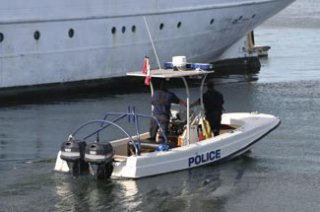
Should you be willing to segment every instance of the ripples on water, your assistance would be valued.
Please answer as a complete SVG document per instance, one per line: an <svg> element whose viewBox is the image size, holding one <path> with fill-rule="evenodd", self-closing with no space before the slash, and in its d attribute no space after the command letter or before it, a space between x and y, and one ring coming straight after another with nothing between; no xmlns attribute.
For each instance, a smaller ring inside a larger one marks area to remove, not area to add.
<svg viewBox="0 0 320 212"><path fill-rule="evenodd" d="M88 177L73 178L52 171L56 154L61 143L76 126L84 121L102 116L105 111L125 111L129 101L141 112L148 110L149 106L146 102L150 94L142 92L135 93L107 95L97 98L83 98L44 104L32 104L1 108L0 113L0 211L291 211L318 211L320 207L318 201L320 193L318 189L320 182L319 140L320 76L319 72L320 62L319 58L320 41L318 28L293 28L291 23L302 23L303 18L307 20L320 21L314 11L319 11L319 1L300 0L256 31L256 43L263 45L272 45L268 60L263 60L261 72L254 76L227 76L215 79L219 89L224 95L226 102L226 111L257 111L274 114L280 117L282 121L281 126L256 145L251 154L227 163L138 180L102 181L98 182ZM177 95L184 96L183 89L175 89ZM190 89L193 95L199 94L197 89ZM294 15L292 19L287 15Z"/></svg>
<svg viewBox="0 0 320 212"><path fill-rule="evenodd" d="M278 27L309 28L319 28L320 18L320 2L317 0L296 0L294 3L271 19L265 24L265 26Z"/></svg>

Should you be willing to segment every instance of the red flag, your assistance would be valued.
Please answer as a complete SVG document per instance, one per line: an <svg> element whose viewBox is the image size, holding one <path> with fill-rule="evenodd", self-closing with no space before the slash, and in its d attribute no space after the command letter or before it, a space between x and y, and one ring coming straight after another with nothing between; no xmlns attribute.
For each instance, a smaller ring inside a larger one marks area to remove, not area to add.
<svg viewBox="0 0 320 212"><path fill-rule="evenodd" d="M146 58L145 56L142 69L142 73L146 74L147 73L147 69L149 60L147 56Z"/></svg>
<svg viewBox="0 0 320 212"><path fill-rule="evenodd" d="M146 74L145 82L144 80L145 85L149 86L150 85L151 77L151 71L149 62L149 58L146 56L144 59L144 61L142 71L143 74Z"/></svg>

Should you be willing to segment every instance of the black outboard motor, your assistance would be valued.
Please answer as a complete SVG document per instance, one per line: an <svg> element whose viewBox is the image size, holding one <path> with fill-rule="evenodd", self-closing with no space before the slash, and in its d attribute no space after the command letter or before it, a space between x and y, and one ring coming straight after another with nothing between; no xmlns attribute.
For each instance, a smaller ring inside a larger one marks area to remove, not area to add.
<svg viewBox="0 0 320 212"><path fill-rule="evenodd" d="M98 179L105 179L110 178L113 170L112 160L113 162L114 151L112 145L109 143L91 143L86 147L85 154L85 161L89 163L90 171L90 173Z"/></svg>
<svg viewBox="0 0 320 212"><path fill-rule="evenodd" d="M66 161L68 165L70 171L69 171L72 175L73 176L79 176L79 175L84 173L88 173L88 165L84 160L84 155L86 144L87 143L83 141L79 141L71 139L70 140L62 143L61 148L61 153L60 158Z"/></svg>

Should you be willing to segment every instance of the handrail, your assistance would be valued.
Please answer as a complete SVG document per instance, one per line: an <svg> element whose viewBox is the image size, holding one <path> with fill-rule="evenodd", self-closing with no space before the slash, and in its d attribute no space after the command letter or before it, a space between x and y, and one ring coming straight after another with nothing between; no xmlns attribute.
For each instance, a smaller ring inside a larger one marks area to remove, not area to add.
<svg viewBox="0 0 320 212"><path fill-rule="evenodd" d="M105 120L92 120L83 124L76 130L74 134L72 134L69 136L69 140L70 139L74 138L75 133L80 132L79 131L79 130L91 124L100 123L107 123L109 127L111 125L112 125L120 129L130 140L130 141L132 144L134 146L136 155L140 154L139 153L139 149L135 143L133 138L120 126L117 124L111 121ZM99 133L97 132L101 131L101 127L100 129L96 130L94 134Z"/></svg>
<svg viewBox="0 0 320 212"><path fill-rule="evenodd" d="M164 132L162 128L161 129L160 124L156 117L152 115L150 115L138 113L135 112L134 107L133 110L128 112L107 112L105 115L105 117L110 116L121 116L121 118L115 120L114 122L118 121L127 116L128 118L128 122L130 123L132 118L132 122L135 123L136 123L136 131L138 136L140 135L140 131L139 127L138 118L146 118L155 120L158 126L163 137L164 137L165 143L168 143L167 137ZM110 125L103 126L100 131L104 129Z"/></svg>
<svg viewBox="0 0 320 212"><path fill-rule="evenodd" d="M99 142L99 133L103 130L110 126L114 126L120 129L130 140L129 142L134 146L135 151L136 155L139 155L140 137L139 118L147 118L155 120L157 124L164 139L165 144L169 143L168 142L167 137L164 132L160 125L160 124L156 117L149 115L136 113L134 109L131 112L129 108L129 112L109 112L105 114L104 119L92 120L86 122L82 124L77 128L73 131L73 133L69 135L69 139L70 139L74 138L77 133L84 128L90 125L100 123L100 127L99 127L94 131L85 136L82 140L85 140L89 138L94 135L97 135L97 139L96 142ZM130 124L132 119L132 123L135 123L136 132L138 139L138 144L134 141L133 136L130 136L130 135L124 128L117 124L115 123L125 118L126 117L128 117L128 121ZM116 116L116 118L112 120L107 120L108 117L113 117L111 116Z"/></svg>

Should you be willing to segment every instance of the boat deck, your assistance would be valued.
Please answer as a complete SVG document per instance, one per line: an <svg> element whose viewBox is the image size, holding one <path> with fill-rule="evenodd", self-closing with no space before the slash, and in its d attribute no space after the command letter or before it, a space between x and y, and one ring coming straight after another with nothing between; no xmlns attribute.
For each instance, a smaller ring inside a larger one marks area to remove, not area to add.
<svg viewBox="0 0 320 212"><path fill-rule="evenodd" d="M140 140L141 144L141 155L143 155L156 151L156 148L161 144L159 143L150 141L148 138L149 137L144 137L144 139ZM124 153L122 150L122 154L116 154L115 153L114 160L119 162L124 161L133 154L133 151L129 144L125 144L127 145L126 149L127 154L123 154ZM240 127L240 125L237 125L233 124L229 125L223 124L220 130L220 135L230 132L230 130L234 130ZM171 148L176 148L181 146L177 145L178 136L169 136L169 144Z"/></svg>

